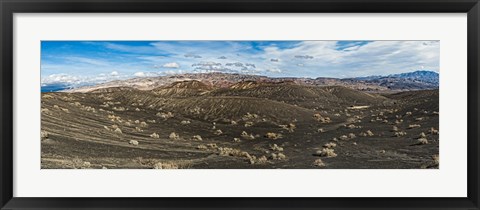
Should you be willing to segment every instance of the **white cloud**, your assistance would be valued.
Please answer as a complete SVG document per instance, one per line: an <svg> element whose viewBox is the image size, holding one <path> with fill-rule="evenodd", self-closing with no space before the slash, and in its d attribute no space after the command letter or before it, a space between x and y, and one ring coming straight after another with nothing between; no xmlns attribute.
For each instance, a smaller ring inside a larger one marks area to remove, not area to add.
<svg viewBox="0 0 480 210"><path fill-rule="evenodd" d="M173 62L169 63L167 63L162 66L165 68L178 68L181 66L177 63Z"/></svg>
<svg viewBox="0 0 480 210"><path fill-rule="evenodd" d="M113 71L109 74L112 76L117 76L120 74L116 71Z"/></svg>
<svg viewBox="0 0 480 210"><path fill-rule="evenodd" d="M133 74L135 75L133 76L140 77L144 77L147 75L143 72L137 72Z"/></svg>

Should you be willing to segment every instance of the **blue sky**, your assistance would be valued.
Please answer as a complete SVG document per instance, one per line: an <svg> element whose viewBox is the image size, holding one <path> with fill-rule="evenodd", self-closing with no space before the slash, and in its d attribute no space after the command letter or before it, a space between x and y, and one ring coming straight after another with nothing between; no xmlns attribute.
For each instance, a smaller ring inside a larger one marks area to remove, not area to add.
<svg viewBox="0 0 480 210"><path fill-rule="evenodd" d="M160 76L187 73L196 73L219 72L263 75L274 77L333 77L340 78L379 75L386 75L421 70L439 71L439 41L433 41L42 41L41 48L41 74L42 85L61 84L72 86L78 86L95 84L115 80L139 77Z"/></svg>

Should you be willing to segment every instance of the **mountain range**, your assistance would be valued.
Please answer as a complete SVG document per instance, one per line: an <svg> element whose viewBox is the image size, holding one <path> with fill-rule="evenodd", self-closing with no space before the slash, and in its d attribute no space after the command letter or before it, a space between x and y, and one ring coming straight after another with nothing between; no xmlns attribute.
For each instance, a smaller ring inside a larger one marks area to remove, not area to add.
<svg viewBox="0 0 480 210"><path fill-rule="evenodd" d="M221 73L200 73L194 74L190 73L167 76L137 78L113 81L91 86L87 86L76 88L68 88L65 86L60 86L66 88L57 88L53 89L48 86L42 87L42 92L58 91L71 92L88 92L99 89L114 87L129 87L141 90L150 90L169 85L175 82L189 80L196 80L216 88L220 88L229 87L238 83L247 81L276 83L281 82L290 82L302 85L323 86L342 86L351 88L357 90L374 92L397 91L419 90L438 89L439 85L439 75L437 72L421 70L412 72L382 76L373 76L349 78L328 78L324 77L312 78L300 78L290 77L274 78L265 76Z"/></svg>

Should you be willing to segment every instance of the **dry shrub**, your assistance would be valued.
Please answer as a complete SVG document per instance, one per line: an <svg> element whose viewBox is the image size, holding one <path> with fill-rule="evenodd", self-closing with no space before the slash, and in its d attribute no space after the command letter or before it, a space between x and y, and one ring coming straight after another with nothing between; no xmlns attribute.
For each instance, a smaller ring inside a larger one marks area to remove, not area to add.
<svg viewBox="0 0 480 210"><path fill-rule="evenodd" d="M139 142L135 140L131 140L130 139L129 144L134 146L138 146Z"/></svg>
<svg viewBox="0 0 480 210"><path fill-rule="evenodd" d="M408 126L409 129L418 128L422 126L418 124L417 124L412 124Z"/></svg>
<svg viewBox="0 0 480 210"><path fill-rule="evenodd" d="M159 134L158 134L154 132L154 133L149 136L156 139L158 139L160 137Z"/></svg>
<svg viewBox="0 0 480 210"><path fill-rule="evenodd" d="M426 134L423 132L422 132L419 134L419 138L426 138Z"/></svg>
<svg viewBox="0 0 480 210"><path fill-rule="evenodd" d="M337 155L334 151L333 149L328 148L324 148L321 150L317 151L317 154L321 156L330 157L336 157Z"/></svg>
<svg viewBox="0 0 480 210"><path fill-rule="evenodd" d="M343 135L338 138L341 140L348 140L348 136L344 135Z"/></svg>
<svg viewBox="0 0 480 210"><path fill-rule="evenodd" d="M392 128L392 132L393 131L395 132L399 130L397 126L393 126Z"/></svg>
<svg viewBox="0 0 480 210"><path fill-rule="evenodd" d="M430 130L430 133L433 135L438 135L439 133L439 131L432 127Z"/></svg>
<svg viewBox="0 0 480 210"><path fill-rule="evenodd" d="M47 139L49 137L49 133L46 131L41 130L41 134L40 132L41 136L42 141L43 139Z"/></svg>
<svg viewBox="0 0 480 210"><path fill-rule="evenodd" d="M169 135L169 139L176 140L177 140L181 137L179 135L174 132L173 132Z"/></svg>
<svg viewBox="0 0 480 210"><path fill-rule="evenodd" d="M159 113L156 113L156 117L157 116L165 120L170 119L168 118L173 118L174 116L174 114L170 112L165 113L161 112L157 112Z"/></svg>
<svg viewBox="0 0 480 210"><path fill-rule="evenodd" d="M316 159L313 163L314 166L319 167L325 167L325 166L324 162L320 159Z"/></svg>
<svg viewBox="0 0 480 210"><path fill-rule="evenodd" d="M258 164L264 164L268 163L268 160L266 156L263 156L259 158L256 160L257 165Z"/></svg>
<svg viewBox="0 0 480 210"><path fill-rule="evenodd" d="M272 153L271 156L273 160L284 160L286 159L286 155L285 155L282 153L276 153L278 154Z"/></svg>
<svg viewBox="0 0 480 210"><path fill-rule="evenodd" d="M357 137L356 136L356 135L352 133L349 133L348 136L348 138L352 139Z"/></svg>
<svg viewBox="0 0 480 210"><path fill-rule="evenodd" d="M183 125L186 125L192 123L188 120L185 120L181 121L182 126Z"/></svg>
<svg viewBox="0 0 480 210"><path fill-rule="evenodd" d="M119 128L117 128L113 131L116 133L122 134L122 130Z"/></svg>
<svg viewBox="0 0 480 210"><path fill-rule="evenodd" d="M219 135L223 134L222 130L218 129L214 132L215 135Z"/></svg>
<svg viewBox="0 0 480 210"><path fill-rule="evenodd" d="M277 144L272 144L274 145L270 145L270 149L274 151L282 152L284 150L283 147L278 146Z"/></svg>
<svg viewBox="0 0 480 210"><path fill-rule="evenodd" d="M198 145L196 148L200 150L207 150L208 149L207 146L203 145Z"/></svg>
<svg viewBox="0 0 480 210"><path fill-rule="evenodd" d="M246 127L250 127L254 125L254 123L250 121L247 122L243 125Z"/></svg>
<svg viewBox="0 0 480 210"><path fill-rule="evenodd" d="M326 131L322 128L318 128L320 129L317 129L317 132L322 133Z"/></svg>
<svg viewBox="0 0 480 210"><path fill-rule="evenodd" d="M325 148L333 148L337 146L337 144L333 142L328 142L330 143L326 143L326 144L322 146Z"/></svg>
<svg viewBox="0 0 480 210"><path fill-rule="evenodd" d="M233 141L237 143L242 141L241 140L240 138L234 138L234 140Z"/></svg>
<svg viewBox="0 0 480 210"><path fill-rule="evenodd" d="M418 140L418 144L419 144L423 145L428 144L428 140L425 138L419 138Z"/></svg>
<svg viewBox="0 0 480 210"><path fill-rule="evenodd" d="M145 122L143 120L140 124L141 127L146 127L149 125Z"/></svg>
<svg viewBox="0 0 480 210"><path fill-rule="evenodd" d="M415 119L416 121L420 121L424 120L424 117L420 117Z"/></svg>
<svg viewBox="0 0 480 210"><path fill-rule="evenodd" d="M214 143L209 143L211 144L207 144L207 146L213 149L215 149L219 147Z"/></svg>
<svg viewBox="0 0 480 210"><path fill-rule="evenodd" d="M281 126L281 128L286 130L290 132L290 133L294 132L295 128L296 130L296 125L294 123L290 123L287 125L279 125L280 128Z"/></svg>
<svg viewBox="0 0 480 210"><path fill-rule="evenodd" d="M255 139L254 135L253 134L249 134L245 131L242 131L241 137L247 139L251 140Z"/></svg>
<svg viewBox="0 0 480 210"><path fill-rule="evenodd" d="M171 162L169 163L159 162L154 165L154 169L179 169L179 166L176 164Z"/></svg>
<svg viewBox="0 0 480 210"><path fill-rule="evenodd" d="M406 115L412 115L412 112L406 112Z"/></svg>
<svg viewBox="0 0 480 210"><path fill-rule="evenodd" d="M400 132L396 132L395 131L394 136L398 137L405 136L407 133L404 131L398 131Z"/></svg>
<svg viewBox="0 0 480 210"><path fill-rule="evenodd" d="M192 136L191 140L196 141L202 141L203 140L201 136L199 135L196 135Z"/></svg>
<svg viewBox="0 0 480 210"><path fill-rule="evenodd" d="M143 130L141 128L137 127L135 127L135 130L138 132L143 132Z"/></svg>
<svg viewBox="0 0 480 210"><path fill-rule="evenodd" d="M283 137L282 134L274 133L273 132L269 132L265 134L265 137L269 139L278 139Z"/></svg>

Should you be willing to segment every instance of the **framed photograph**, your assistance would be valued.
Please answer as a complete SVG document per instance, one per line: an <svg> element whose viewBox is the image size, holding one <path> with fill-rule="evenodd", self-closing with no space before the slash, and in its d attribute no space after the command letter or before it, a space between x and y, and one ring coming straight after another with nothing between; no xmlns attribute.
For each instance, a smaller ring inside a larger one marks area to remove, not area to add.
<svg viewBox="0 0 480 210"><path fill-rule="evenodd" d="M296 1L286 0L231 1L200 0L170 1L159 0L145 1L114 0L110 1L16 1L2 0L1 5L1 124L0 209L247 209L479 209L478 159L479 5L477 0L392 1Z"/></svg>

